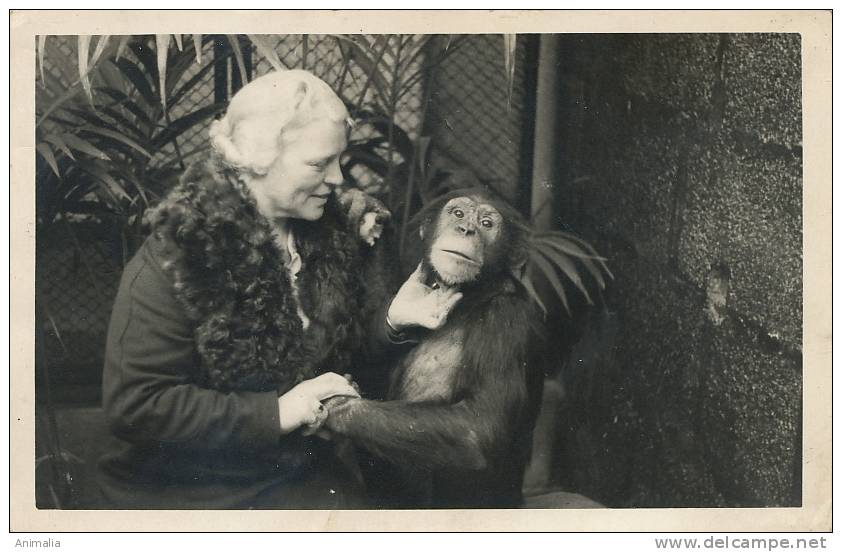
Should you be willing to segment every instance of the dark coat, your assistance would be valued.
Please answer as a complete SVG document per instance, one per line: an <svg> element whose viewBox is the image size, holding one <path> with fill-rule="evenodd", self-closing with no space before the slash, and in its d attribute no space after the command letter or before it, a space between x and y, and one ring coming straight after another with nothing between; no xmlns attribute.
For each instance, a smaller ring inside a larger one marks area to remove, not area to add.
<svg viewBox="0 0 842 552"><path fill-rule="evenodd" d="M161 268L156 252L162 245L150 237L124 271L109 327L103 383L103 401L111 429L120 442L100 462L100 487L109 503L118 508L191 508L312 507L339 508L354 505L355 493L351 479L336 461L330 443L295 433L280 437L277 394L276 390L223 392L198 386L192 378L198 364L192 325L173 295L172 286Z"/></svg>
<svg viewBox="0 0 842 552"><path fill-rule="evenodd" d="M189 189L191 171L164 204L165 216L153 217L153 233L124 270L109 325L103 379L103 405L112 431L119 441L100 461L100 486L106 499L116 508L337 508L357 506L360 493L334 453L333 443L299 434L280 435L278 396L300 381L326 370L342 372L350 368L354 333L346 333L346 341L337 345L335 326L323 319L335 311L317 302L324 296L337 302L345 292L330 279L329 270L303 247L304 262L311 258L309 273L303 268L301 276L310 278L311 291L303 290L302 304L315 312L316 336L334 340L319 351L317 343L309 346L318 353L318 364L308 363L283 332L285 326L296 340L301 338L301 327L287 286L266 284L266 277L284 283L284 268L278 262L273 268L261 265L253 279L241 278L220 287L218 271L194 272L181 259L196 260L196 243L177 243L187 232L170 224L173 210L183 219L186 208L189 226L219 249L218 232L209 232L204 221L195 221L197 210ZM218 320L241 316L250 308L260 310L261 301L272 301L272 319L259 312L244 321L271 325L269 330L238 336L231 330L219 331ZM375 341L385 341L384 305L378 305L367 328L378 328ZM198 178L206 187L219 185L217 175L199 171ZM339 322L347 326L352 305L345 305ZM294 350L298 356L285 365L283 353ZM233 250L241 251L242 240L228 238ZM248 296L256 281L263 297ZM255 366L260 378L249 377L249 366ZM208 334L208 320L214 320L215 333ZM222 251L222 257L231 261L230 251ZM241 359L239 364L229 362L232 355ZM266 360L280 357L277 366Z"/></svg>

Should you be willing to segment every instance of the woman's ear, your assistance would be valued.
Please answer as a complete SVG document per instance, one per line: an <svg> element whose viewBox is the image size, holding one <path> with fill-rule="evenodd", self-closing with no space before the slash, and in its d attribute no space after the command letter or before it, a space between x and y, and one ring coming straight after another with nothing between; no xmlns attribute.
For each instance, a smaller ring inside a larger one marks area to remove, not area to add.
<svg viewBox="0 0 842 552"><path fill-rule="evenodd" d="M299 82L295 90L293 103L296 110L300 108L302 102L305 98L307 96L308 90L307 84L304 82Z"/></svg>

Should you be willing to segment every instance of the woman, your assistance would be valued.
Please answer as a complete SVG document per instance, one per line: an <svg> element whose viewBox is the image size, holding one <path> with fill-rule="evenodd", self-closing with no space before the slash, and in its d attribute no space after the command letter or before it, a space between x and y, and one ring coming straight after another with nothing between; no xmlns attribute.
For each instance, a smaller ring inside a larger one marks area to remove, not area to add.
<svg viewBox="0 0 842 552"><path fill-rule="evenodd" d="M364 499L327 441L313 436L327 416L321 401L337 395L358 395L347 373L370 335L393 336L413 325L436 327L460 296L427 289L411 278L369 323L360 314L374 310L361 277L360 241L337 202L335 188L343 181L338 159L347 145L349 118L343 103L324 82L303 70L270 73L243 87L232 100L225 116L210 127L212 155L187 169L180 182L150 216L151 235L124 271L109 327L103 383L103 406L118 443L101 461L101 488L110 505L120 508L337 508L361 506Z"/></svg>

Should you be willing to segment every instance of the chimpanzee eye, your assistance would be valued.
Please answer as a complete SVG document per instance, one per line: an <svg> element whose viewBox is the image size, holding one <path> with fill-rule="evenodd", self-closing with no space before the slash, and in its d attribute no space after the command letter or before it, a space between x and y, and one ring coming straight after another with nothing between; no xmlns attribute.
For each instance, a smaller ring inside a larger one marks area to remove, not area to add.
<svg viewBox="0 0 842 552"><path fill-rule="evenodd" d="M492 228L494 225L493 221L492 221L489 219L483 219L481 222L482 226L483 226L486 228Z"/></svg>
<svg viewBox="0 0 842 552"><path fill-rule="evenodd" d="M464 217L464 213L462 210L458 209L454 209L453 212L454 216L455 216L460 219Z"/></svg>

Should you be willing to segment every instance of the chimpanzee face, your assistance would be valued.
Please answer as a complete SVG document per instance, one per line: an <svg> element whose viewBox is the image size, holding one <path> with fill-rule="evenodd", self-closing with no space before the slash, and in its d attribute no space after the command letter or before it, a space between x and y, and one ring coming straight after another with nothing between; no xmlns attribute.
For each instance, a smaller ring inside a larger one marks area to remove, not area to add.
<svg viewBox="0 0 842 552"><path fill-rule="evenodd" d="M496 261L494 253L499 247L495 245L502 234L503 217L495 207L475 197L456 197L447 202L439 214L434 234L428 247L428 261L444 285L455 285L475 281L487 263Z"/></svg>

